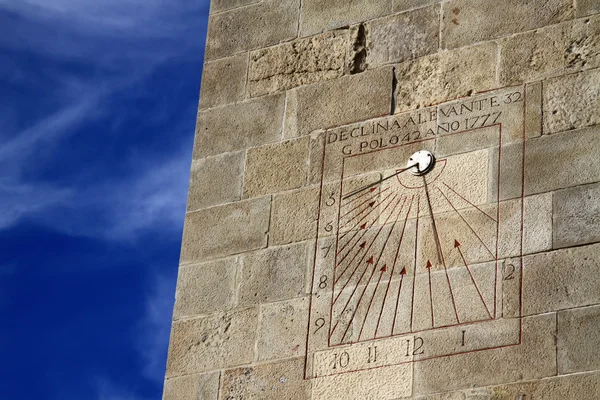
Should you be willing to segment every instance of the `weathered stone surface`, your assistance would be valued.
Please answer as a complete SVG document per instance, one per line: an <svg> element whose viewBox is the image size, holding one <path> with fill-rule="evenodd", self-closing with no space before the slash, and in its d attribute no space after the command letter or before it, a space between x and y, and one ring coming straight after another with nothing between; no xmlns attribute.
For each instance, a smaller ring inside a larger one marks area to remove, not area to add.
<svg viewBox="0 0 600 400"><path fill-rule="evenodd" d="M336 78L342 76L345 71L349 37L349 33L346 29L329 32L318 36L300 39L280 45L254 51L250 55L249 84L249 91L251 96L256 96L273 93L303 85Z"/></svg>
<svg viewBox="0 0 600 400"><path fill-rule="evenodd" d="M247 54L241 54L239 55L205 63L202 75L202 82L200 96L200 109L210 108L243 100L245 96L246 82L246 73L248 66L248 58Z"/></svg>
<svg viewBox="0 0 600 400"><path fill-rule="evenodd" d="M300 0L289 0L282 2L271 0L266 0L259 3L210 16L208 26L207 42L205 56L207 60L211 60L228 56L245 51L276 44L282 41L295 38L297 34L299 8Z"/></svg>
<svg viewBox="0 0 600 400"><path fill-rule="evenodd" d="M396 112L406 111L427 106L471 94L471 93L490 89L495 86L495 73L496 43L486 43L481 45L423 57L413 61L403 63L396 66L397 85L396 100Z"/></svg>
<svg viewBox="0 0 600 400"><path fill-rule="evenodd" d="M267 233L269 228L270 198L264 197L225 205L188 213L185 220L180 260L181 264L187 264L208 259L265 247L267 243Z"/></svg>
<svg viewBox="0 0 600 400"><path fill-rule="evenodd" d="M525 400L529 399L536 400L564 400L568 399L587 400L596 400L598 392L600 394L600 372L589 373L575 374L538 380L500 385L487 388L479 388L466 391L435 394L427 396L421 396L414 398L418 400Z"/></svg>
<svg viewBox="0 0 600 400"><path fill-rule="evenodd" d="M581 20L571 21L510 37L501 41L500 83L505 85L541 79L592 68L600 67L600 17L594 17L587 20Z"/></svg>
<svg viewBox="0 0 600 400"><path fill-rule="evenodd" d="M339 1L303 0L300 18L300 36L306 36L341 27L346 26L389 14L391 11L391 0L343 0Z"/></svg>
<svg viewBox="0 0 600 400"><path fill-rule="evenodd" d="M521 345L507 347L422 361L414 363L414 392L420 394L432 393L480 386L484 386L525 379L531 379L554 375L556 371L556 351L555 347L556 317L553 313L523 319L523 341Z"/></svg>
<svg viewBox="0 0 600 400"><path fill-rule="evenodd" d="M413 8L422 7L426 5L439 2L441 0L393 0L393 12L400 12L408 10Z"/></svg>
<svg viewBox="0 0 600 400"><path fill-rule="evenodd" d="M162 400L217 400L219 388L219 384L220 372L213 372L205 374L196 374L172 378L165 380L164 388L164 392Z"/></svg>
<svg viewBox="0 0 600 400"><path fill-rule="evenodd" d="M530 139L526 144L525 195L545 192L600 181L600 158L596 156L600 151L600 143L597 139L600 130L599 126ZM522 172L522 144L518 143L502 147L502 163L501 167L502 185L500 192L500 199L512 198L521 196L522 187L520 179ZM497 175L497 161L492 161L492 176ZM498 189L492 184L493 197ZM495 153L494 160L498 159Z"/></svg>
<svg viewBox="0 0 600 400"><path fill-rule="evenodd" d="M244 310L214 314L210 316L174 322L172 328L166 376L171 377L230 367L251 362L254 356L254 345L258 314L256 308L250 308Z"/></svg>
<svg viewBox="0 0 600 400"><path fill-rule="evenodd" d="M302 295L304 284L304 276L306 271L307 247L304 243L294 245L272 248L244 254L242 272L240 276L239 296L239 305L245 305L270 302L298 297Z"/></svg>
<svg viewBox="0 0 600 400"><path fill-rule="evenodd" d="M569 0L557 0L524 2L520 0L508 0L501 2L480 1L476 2L468 0L452 0L443 4L442 47L447 48L455 48L479 42L504 36L513 33L521 32L556 23L573 18L574 14L573 3Z"/></svg>
<svg viewBox="0 0 600 400"><path fill-rule="evenodd" d="M306 184L307 178L309 137L302 138L249 149L247 153L244 180L244 197L253 197L298 188Z"/></svg>
<svg viewBox="0 0 600 400"><path fill-rule="evenodd" d="M375 373L372 371L361 371L350 374L342 374L314 379L312 393L312 400L391 400L410 396L412 391L412 364L404 364L380 369Z"/></svg>
<svg viewBox="0 0 600 400"><path fill-rule="evenodd" d="M238 257L189 266L183 266L179 269L173 318L176 319L209 313L215 311L226 311L234 306L235 298L235 282L238 265Z"/></svg>
<svg viewBox="0 0 600 400"><path fill-rule="evenodd" d="M188 191L187 210L191 211L220 204L241 199L242 179L244 168L244 152L236 152L192 161L189 190Z"/></svg>
<svg viewBox="0 0 600 400"><path fill-rule="evenodd" d="M598 13L600 13L600 3L596 0L578 0L575 2L576 10L576 16L581 17Z"/></svg>
<svg viewBox="0 0 600 400"><path fill-rule="evenodd" d="M317 129L323 129L383 115L389 113L392 84L392 68L381 68L356 75L343 77L330 82L324 82L295 89L295 98L288 102L288 107L286 111L286 137L306 135ZM296 127L296 132L289 132L290 127Z"/></svg>
<svg viewBox="0 0 600 400"><path fill-rule="evenodd" d="M600 267L600 245L595 244L587 246L559 250L551 252L532 255L524 257L523 280L523 304L524 315L530 315L576 307L580 307L600 303L600 285L598 277L598 271Z"/></svg>
<svg viewBox="0 0 600 400"><path fill-rule="evenodd" d="M227 152L242 150L252 146L257 146L280 140L281 134L285 99L283 95L273 95L259 98L236 104L199 112L197 121L193 155L195 159Z"/></svg>
<svg viewBox="0 0 600 400"><path fill-rule="evenodd" d="M211 14L249 5L260 2L262 0L212 0L210 6L211 4L210 12Z"/></svg>
<svg viewBox="0 0 600 400"><path fill-rule="evenodd" d="M309 299L305 297L281 302L261 305L261 314L258 332L257 345L258 361L296 357L304 355L306 338L301 334L306 328L308 316Z"/></svg>
<svg viewBox="0 0 600 400"><path fill-rule="evenodd" d="M553 242L554 248L572 246L600 241L600 184L581 186L560 191L554 193L553 217L554 221L553 230Z"/></svg>
<svg viewBox="0 0 600 400"><path fill-rule="evenodd" d="M439 15L440 9L439 5L427 7L370 21L365 24L366 35L367 63L370 68L392 63L402 62L436 52L438 48L439 34Z"/></svg>
<svg viewBox="0 0 600 400"><path fill-rule="evenodd" d="M318 210L319 191L319 187L312 187L302 190L280 194L273 196L273 202L270 233L270 240L272 244L285 244L309 239L314 237L316 233L316 222Z"/></svg>
<svg viewBox="0 0 600 400"><path fill-rule="evenodd" d="M563 374L583 371L596 370L600 369L600 361L597 350L600 346L600 310L600 306L587 307L563 311L558 313L558 343L557 341L558 352L557 356L559 373Z"/></svg>
<svg viewBox="0 0 600 400"><path fill-rule="evenodd" d="M600 89L600 69L596 69L562 77L551 79L544 83L543 104L544 123L543 128L545 134L600 124Z"/></svg>
<svg viewBox="0 0 600 400"><path fill-rule="evenodd" d="M304 363L304 358L296 358L285 361L235 369L225 371L222 381L220 400L226 400L304 400L310 398L310 381L303 379Z"/></svg>

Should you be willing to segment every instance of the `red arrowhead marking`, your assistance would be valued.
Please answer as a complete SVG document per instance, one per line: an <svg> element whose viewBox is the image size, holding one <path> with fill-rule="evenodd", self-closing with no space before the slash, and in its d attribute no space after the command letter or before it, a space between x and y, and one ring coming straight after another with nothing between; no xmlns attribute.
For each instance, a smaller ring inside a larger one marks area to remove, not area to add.
<svg viewBox="0 0 600 400"><path fill-rule="evenodd" d="M387 271L387 267L385 264L380 270L380 271L385 272Z"/></svg>
<svg viewBox="0 0 600 400"><path fill-rule="evenodd" d="M456 240L455 239L454 247L456 248L460 246L461 244Z"/></svg>
<svg viewBox="0 0 600 400"><path fill-rule="evenodd" d="M372 208L375 203L375 201L371 202L369 204L370 208L371 206Z"/></svg>
<svg viewBox="0 0 600 400"><path fill-rule="evenodd" d="M367 224L366 222L364 223L360 226L360 229L365 229Z"/></svg>
<svg viewBox="0 0 600 400"><path fill-rule="evenodd" d="M403 268L400 273L401 275L405 275L406 273L406 268Z"/></svg>
<svg viewBox="0 0 600 400"><path fill-rule="evenodd" d="M432 265L429 259L427 262L426 268L428 269L432 267Z"/></svg>
<svg viewBox="0 0 600 400"><path fill-rule="evenodd" d="M376 189L376 187L374 187L369 190L372 192L374 192Z"/></svg>
<svg viewBox="0 0 600 400"><path fill-rule="evenodd" d="M363 243L358 246L363 249L366 247L366 241L363 242Z"/></svg>
<svg viewBox="0 0 600 400"><path fill-rule="evenodd" d="M372 255L367 261L368 264L373 264L374 262L374 258Z"/></svg>

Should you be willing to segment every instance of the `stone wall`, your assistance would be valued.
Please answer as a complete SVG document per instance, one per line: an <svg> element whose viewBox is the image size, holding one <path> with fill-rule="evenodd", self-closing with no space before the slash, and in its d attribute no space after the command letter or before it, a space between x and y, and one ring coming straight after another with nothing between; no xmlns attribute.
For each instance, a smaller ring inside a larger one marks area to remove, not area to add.
<svg viewBox="0 0 600 400"><path fill-rule="evenodd" d="M596 0L212 0L164 394L163 400L286 399L525 399L600 399L600 84L600 2ZM417 150L429 150L436 158L435 168L424 177L399 172ZM346 199L352 190L397 174L389 179Z"/></svg>

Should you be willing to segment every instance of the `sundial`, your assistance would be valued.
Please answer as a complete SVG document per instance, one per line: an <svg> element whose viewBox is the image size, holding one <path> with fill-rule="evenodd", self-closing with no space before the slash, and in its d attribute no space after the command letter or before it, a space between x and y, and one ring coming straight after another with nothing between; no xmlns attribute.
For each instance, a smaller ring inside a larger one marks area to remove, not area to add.
<svg viewBox="0 0 600 400"><path fill-rule="evenodd" d="M521 263L525 214L523 201L525 157L526 88L521 86L496 90L423 109L331 129L321 134L320 193L307 338L305 375L307 379L389 366L521 344ZM517 162L522 168L506 170Z"/></svg>

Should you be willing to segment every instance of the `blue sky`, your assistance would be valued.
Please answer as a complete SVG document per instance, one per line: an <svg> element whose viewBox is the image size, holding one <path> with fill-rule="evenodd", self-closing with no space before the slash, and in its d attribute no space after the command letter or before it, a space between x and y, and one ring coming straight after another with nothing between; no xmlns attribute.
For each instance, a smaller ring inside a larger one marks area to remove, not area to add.
<svg viewBox="0 0 600 400"><path fill-rule="evenodd" d="M3 322L0 326L0 391L2 399L144 400L161 398L188 181L208 13L208 0L0 0L0 310Z"/></svg>

